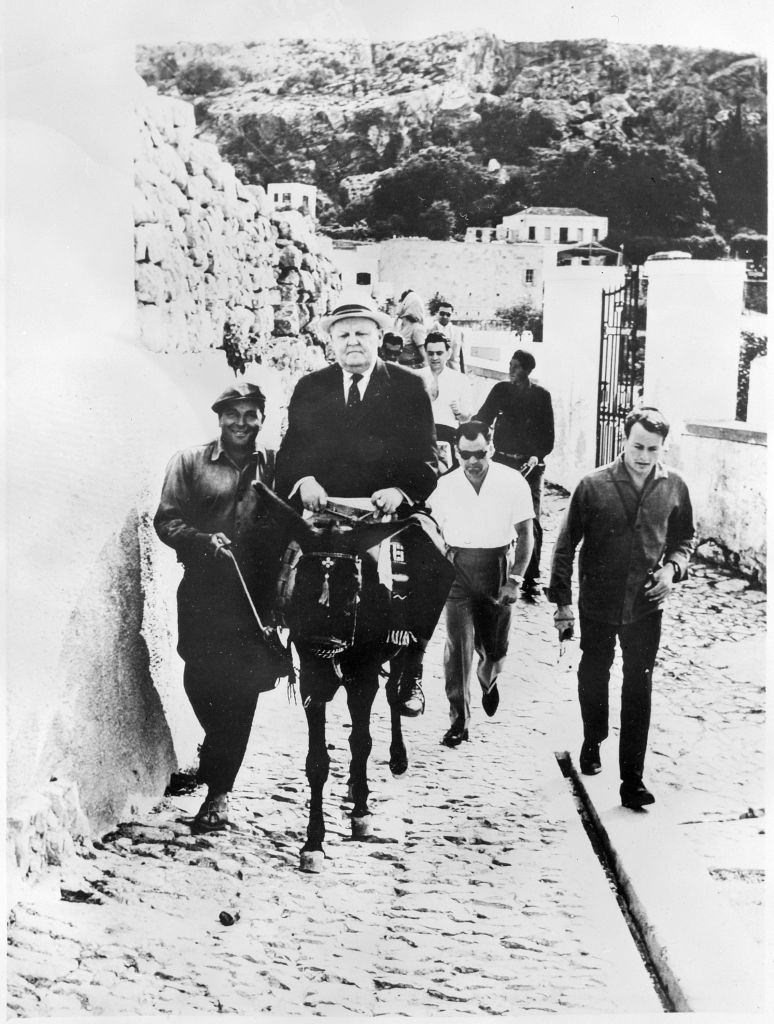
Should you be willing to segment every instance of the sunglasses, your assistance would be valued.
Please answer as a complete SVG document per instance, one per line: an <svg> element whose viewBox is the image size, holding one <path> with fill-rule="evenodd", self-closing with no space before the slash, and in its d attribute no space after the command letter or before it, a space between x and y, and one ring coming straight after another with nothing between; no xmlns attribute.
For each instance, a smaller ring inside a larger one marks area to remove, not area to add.
<svg viewBox="0 0 774 1024"><path fill-rule="evenodd" d="M469 451L462 451L458 449L459 458L465 461L471 458L484 459L488 454L488 449Z"/></svg>

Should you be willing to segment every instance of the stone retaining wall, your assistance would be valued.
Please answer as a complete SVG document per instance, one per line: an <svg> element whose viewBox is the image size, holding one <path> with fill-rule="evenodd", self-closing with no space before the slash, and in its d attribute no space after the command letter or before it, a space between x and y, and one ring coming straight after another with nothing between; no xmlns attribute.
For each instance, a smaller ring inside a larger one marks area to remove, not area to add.
<svg viewBox="0 0 774 1024"><path fill-rule="evenodd" d="M197 138L193 106L179 99L159 96L153 89L143 86L137 110L138 126L134 203L135 243L135 285L141 338L146 346L157 352L190 351L224 347L235 370L254 360L289 370L290 378L310 368L308 347L322 345L315 320L329 309L330 300L340 287L337 271L323 253L311 220L297 211L276 212L262 187L243 184L213 144Z"/></svg>

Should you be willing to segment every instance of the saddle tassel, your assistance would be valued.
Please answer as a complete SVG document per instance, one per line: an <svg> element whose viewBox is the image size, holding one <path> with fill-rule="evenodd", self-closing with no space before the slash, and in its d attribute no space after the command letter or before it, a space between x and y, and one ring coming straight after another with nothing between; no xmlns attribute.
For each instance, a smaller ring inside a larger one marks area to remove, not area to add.
<svg viewBox="0 0 774 1024"><path fill-rule="evenodd" d="M328 607L330 604L329 573L326 571L324 578L320 597L318 601L320 605Z"/></svg>

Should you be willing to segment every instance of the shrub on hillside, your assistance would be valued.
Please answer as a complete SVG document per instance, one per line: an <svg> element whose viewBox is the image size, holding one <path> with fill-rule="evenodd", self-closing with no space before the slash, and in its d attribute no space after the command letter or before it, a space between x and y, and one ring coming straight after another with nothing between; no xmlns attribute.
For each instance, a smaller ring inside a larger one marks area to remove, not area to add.
<svg viewBox="0 0 774 1024"><path fill-rule="evenodd" d="M195 59L190 61L182 68L177 77L178 88L185 95L197 96L217 91L221 89L232 87L236 82L235 76L229 70L206 59Z"/></svg>

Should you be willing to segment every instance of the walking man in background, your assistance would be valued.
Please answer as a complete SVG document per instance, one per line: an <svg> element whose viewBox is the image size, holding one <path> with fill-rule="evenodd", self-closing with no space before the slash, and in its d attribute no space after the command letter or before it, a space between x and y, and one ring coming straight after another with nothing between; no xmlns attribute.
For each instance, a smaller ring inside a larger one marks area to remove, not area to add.
<svg viewBox="0 0 774 1024"><path fill-rule="evenodd" d="M446 465L447 469L458 464L455 453L456 433L458 425L468 419L472 411L469 380L462 374L448 366L450 355L450 343L443 334L432 332L426 336L425 349L429 364L429 371L425 371L438 441L444 443L450 454Z"/></svg>
<svg viewBox="0 0 774 1024"><path fill-rule="evenodd" d="M560 638L571 635L574 625L571 587L575 550L582 540L579 564L579 599L581 659L578 670L578 688L584 735L579 767L584 774L593 775L601 771L600 744L608 736L608 685L618 637L623 659L619 756L621 802L634 810L653 803L655 798L644 785L643 774L651 710L652 674L660 642L662 607L677 580L684 580L693 546L694 530L691 504L687 486L678 474L660 462L669 426L662 414L652 406L632 410L625 422L625 443L621 457L583 477L574 492L554 550L549 597L557 606L554 619Z"/></svg>
<svg viewBox="0 0 774 1024"><path fill-rule="evenodd" d="M452 323L451 319L454 308L451 302L444 301L439 304L435 319L429 327L429 331L443 334L449 341L450 347L449 368L465 373L464 352L464 333L461 328Z"/></svg>
<svg viewBox="0 0 774 1024"><path fill-rule="evenodd" d="M516 350L509 365L510 381L501 381L494 386L476 417L490 427L494 422L495 461L520 471L525 475L532 495L534 518L533 526L534 538L533 554L525 573L522 594L527 601L534 602L539 599L540 562L543 532L540 521L543 478L545 471L545 458L554 448L554 421L551 397L548 391L529 380L536 364L533 354L524 350Z"/></svg>
<svg viewBox="0 0 774 1024"><path fill-rule="evenodd" d="M518 472L490 461L493 451L489 427L475 420L459 425L455 439L461 467L441 477L428 503L442 531L457 573L446 604L447 637L444 658L446 690L450 705L451 726L440 742L452 748L469 738L470 704L470 679L474 654L478 655L477 675L482 691L482 706L487 716L493 716L499 704L498 680L508 649L512 604L516 599L518 586L532 551L532 502L528 486Z"/></svg>
<svg viewBox="0 0 774 1024"><path fill-rule="evenodd" d="M273 522L263 514L252 482L258 478L271 487L273 454L255 446L264 417L265 397L256 384L244 383L228 387L211 406L218 416L221 435L210 443L178 452L168 465L154 525L161 540L174 549L185 570L178 591L179 654L184 661L184 688L205 735L200 751L198 779L207 786L207 795L192 824L195 832L212 832L228 827L228 799L247 746L259 692L275 687L272 659L262 639L231 557L235 557L260 615L267 621L284 542Z"/></svg>

